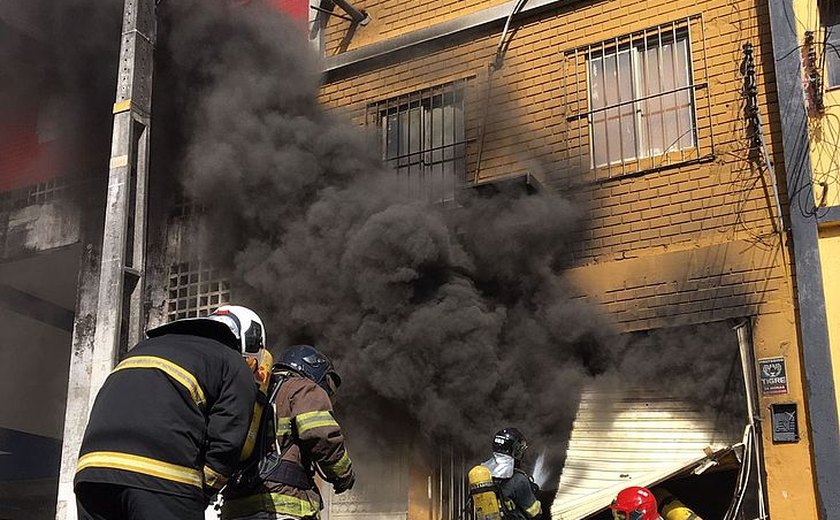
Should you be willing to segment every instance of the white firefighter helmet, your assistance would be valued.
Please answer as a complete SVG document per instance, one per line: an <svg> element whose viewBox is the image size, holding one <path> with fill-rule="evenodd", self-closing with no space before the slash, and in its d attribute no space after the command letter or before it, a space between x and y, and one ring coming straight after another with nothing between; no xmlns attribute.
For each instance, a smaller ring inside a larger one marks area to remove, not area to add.
<svg viewBox="0 0 840 520"><path fill-rule="evenodd" d="M146 331L149 338L161 336L165 334L189 334L213 338L240 352L245 357L256 357L261 349L265 347L266 341L265 328L261 319L255 312L246 307L234 305L224 305L206 317L188 318L174 321Z"/></svg>
<svg viewBox="0 0 840 520"><path fill-rule="evenodd" d="M215 310L208 318L217 321L224 323L228 326L239 341L239 349L243 356L254 356L258 354L260 349L264 348L266 343L265 328L261 319L255 312L248 308L242 306L230 305L225 305Z"/></svg>

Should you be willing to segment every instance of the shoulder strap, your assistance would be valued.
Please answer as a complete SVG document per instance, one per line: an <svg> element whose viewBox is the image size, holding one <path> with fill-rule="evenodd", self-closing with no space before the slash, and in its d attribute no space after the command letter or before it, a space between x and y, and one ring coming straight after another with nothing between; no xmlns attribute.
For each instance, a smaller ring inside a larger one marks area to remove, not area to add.
<svg viewBox="0 0 840 520"><path fill-rule="evenodd" d="M282 453L273 461L274 457L270 457L271 453L269 438L276 439L274 432L276 428L276 416L275 401L281 387L288 377L286 371L272 370L272 380L269 386L268 397L260 397L266 400L257 433L257 438L253 453L247 464L237 471L229 481L232 487L248 487L255 484L254 480L262 473L279 463ZM265 466L273 466L270 468Z"/></svg>
<svg viewBox="0 0 840 520"><path fill-rule="evenodd" d="M506 498L502 492L501 485L501 481L507 479L498 479L494 477L493 480L493 488L497 498L499 505L502 518L512 518L512 512L508 506Z"/></svg>
<svg viewBox="0 0 840 520"><path fill-rule="evenodd" d="M276 411L275 402L278 394L281 387L288 377L288 372L279 370L272 370L272 381L269 387L268 398L267 403L264 409L261 424L259 429L261 442L258 446L258 455L257 460L262 460L269 454L269 444L267 440L270 431L271 439L276 439L275 431L276 429Z"/></svg>

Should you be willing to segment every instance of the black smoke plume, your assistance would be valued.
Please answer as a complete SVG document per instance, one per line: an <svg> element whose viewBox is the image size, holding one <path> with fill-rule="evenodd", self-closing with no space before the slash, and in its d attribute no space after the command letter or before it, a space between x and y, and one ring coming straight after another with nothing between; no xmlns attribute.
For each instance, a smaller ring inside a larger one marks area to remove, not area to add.
<svg viewBox="0 0 840 520"><path fill-rule="evenodd" d="M591 307L571 299L559 276L580 226L581 209L559 194L502 193L492 198L465 192L457 208L407 199L393 174L381 164L378 145L363 131L324 109L318 100L319 67L300 27L256 6L245 8L181 0L167 2L163 34L166 52L160 57L176 75L167 91L182 99L179 122L189 128L181 169L186 194L206 209L207 254L230 267L239 296L268 317L271 341L278 346L311 341L331 355L345 374L340 403L347 421L385 442L388 430L418 430L434 441L451 443L471 453L486 452L493 430L516 424L533 437L548 439L567 429L576 408L576 394L586 378L600 370L607 356L604 326Z"/></svg>
<svg viewBox="0 0 840 520"><path fill-rule="evenodd" d="M583 226L583 209L562 194L503 191L492 198L464 189L456 208L407 199L394 173L383 166L377 143L362 129L326 110L318 101L319 66L299 26L254 4L246 8L189 0L171 0L165 4L158 59L167 72L158 76L174 110L162 125L182 148L175 154L186 194L205 209L205 254L232 273L238 298L266 315L272 343L278 347L300 342L312 342L334 358L346 381L338 403L353 443L383 449L406 432L418 432L433 445L452 445L473 458L486 453L493 431L509 425L520 427L538 444L561 447L568 436L583 385L595 380L618 387L651 384L706 406L719 406L709 396L722 394L733 373L730 355L720 364L721 348L732 354L732 344L715 339L732 332L683 330L630 337L616 335L605 318L566 287L562 276ZM698 359L686 355L693 350L704 352ZM564 453L550 453L556 464Z"/></svg>
<svg viewBox="0 0 840 520"><path fill-rule="evenodd" d="M723 344L700 333L618 338L594 308L572 297L561 276L582 226L583 209L561 193L503 192L491 198L465 189L456 208L407 199L393 173L382 166L377 143L363 131L324 109L318 101L319 65L305 39L306 29L256 5L192 0L166 0L159 5L160 36L157 49L152 152L156 178L179 172L184 191L205 209L205 255L228 268L235 280L237 296L266 316L272 343L279 348L295 342L312 342L334 357L346 380L337 404L355 445L366 443L382 449L407 431L418 431L434 445L451 444L473 457L486 454L491 433L499 428L515 424L538 443L560 444L567 436L582 386L598 375L616 385L653 382L708 403L707 385L682 385L682 374L691 373L695 382L725 380L713 347ZM55 100L60 106L61 131L68 143L67 168L83 158L101 166L87 171L107 173L108 139L115 82L122 1L116 0L31 1L0 5L0 115ZM683 354L700 343L707 349L699 365Z"/></svg>
<svg viewBox="0 0 840 520"><path fill-rule="evenodd" d="M106 178L110 139L111 115L109 108L114 99L121 24L122 0L71 0L59 2L48 0L12 0L0 3L0 120L7 124L27 123L40 117L39 123L48 125L57 145L58 174L82 174L86 177Z"/></svg>

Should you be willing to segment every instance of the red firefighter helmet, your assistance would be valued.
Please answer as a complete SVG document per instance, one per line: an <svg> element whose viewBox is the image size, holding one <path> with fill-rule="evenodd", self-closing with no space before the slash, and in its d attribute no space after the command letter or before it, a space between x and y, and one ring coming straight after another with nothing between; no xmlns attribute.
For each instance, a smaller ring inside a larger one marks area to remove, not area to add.
<svg viewBox="0 0 840 520"><path fill-rule="evenodd" d="M642 487L633 486L620 491L610 506L615 520L657 520L660 518L658 514L656 499L651 491Z"/></svg>

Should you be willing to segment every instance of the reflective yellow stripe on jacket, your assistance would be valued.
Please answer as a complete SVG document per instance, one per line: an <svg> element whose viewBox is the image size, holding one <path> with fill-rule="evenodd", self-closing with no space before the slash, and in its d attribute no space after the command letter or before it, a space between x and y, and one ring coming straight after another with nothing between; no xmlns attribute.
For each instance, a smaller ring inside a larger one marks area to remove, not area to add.
<svg viewBox="0 0 840 520"><path fill-rule="evenodd" d="M333 464L323 464L322 468L328 477L342 477L346 475L350 469L351 461L346 451L344 451L340 459Z"/></svg>
<svg viewBox="0 0 840 520"><path fill-rule="evenodd" d="M310 430L321 427L332 427L339 428L338 424L332 415L330 411L314 411L300 414L295 417L295 422L298 434L300 437Z"/></svg>
<svg viewBox="0 0 840 520"><path fill-rule="evenodd" d="M286 435L291 435L292 431L292 423L290 417L278 417L276 421L276 435L278 439L279 439Z"/></svg>
<svg viewBox="0 0 840 520"><path fill-rule="evenodd" d="M527 514L529 518L533 518L537 516L541 511L541 505L539 501L535 501L531 506L524 510L526 514Z"/></svg>
<svg viewBox="0 0 840 520"><path fill-rule="evenodd" d="M161 370L174 380L181 384L187 389L196 405L202 408L206 402L205 395L196 378L188 371L182 367L166 359L154 356L134 356L124 360L115 367L114 372L126 369L136 369L149 368Z"/></svg>
<svg viewBox="0 0 840 520"><path fill-rule="evenodd" d="M204 465L203 470L204 484L209 487L215 489L219 489L227 483L228 478L214 470L214 469L207 465Z"/></svg>
<svg viewBox="0 0 840 520"><path fill-rule="evenodd" d="M104 468L124 470L182 483L202 488L203 482L203 474L195 469L173 464L142 456L117 452L104 451L87 453L79 458L77 472L90 468Z"/></svg>
<svg viewBox="0 0 840 520"><path fill-rule="evenodd" d="M222 510L224 518L231 519L250 516L262 512L268 512L300 518L308 517L316 519L319 515L319 510L316 505L307 500L279 493L265 493L237 499L225 500Z"/></svg>

